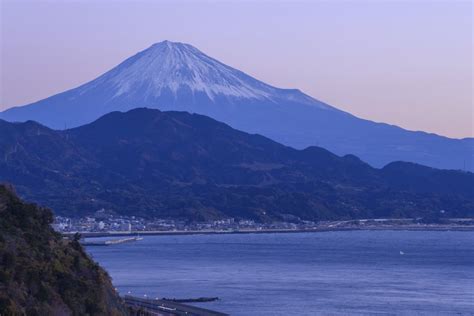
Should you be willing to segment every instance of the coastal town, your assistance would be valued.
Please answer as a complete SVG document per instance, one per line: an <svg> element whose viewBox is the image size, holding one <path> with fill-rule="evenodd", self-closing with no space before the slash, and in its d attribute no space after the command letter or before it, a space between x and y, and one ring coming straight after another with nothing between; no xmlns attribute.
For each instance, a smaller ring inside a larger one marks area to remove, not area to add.
<svg viewBox="0 0 474 316"><path fill-rule="evenodd" d="M202 222L192 222L184 220L155 218L151 219L134 216L123 216L105 215L100 211L94 215L78 218L72 218L60 216L56 216L52 227L58 232L63 233L73 233L77 232L82 233L121 232L125 233L129 232L167 232L174 231L178 232L195 231L223 231L246 230L257 230L278 229L293 230L310 229L319 226L318 223L310 221L286 222L261 223L251 220L229 218Z"/></svg>
<svg viewBox="0 0 474 316"><path fill-rule="evenodd" d="M291 221L282 221L267 223L260 223L253 220L228 218L201 222L195 222L176 219L151 218L117 215L109 213L104 210L99 210L94 215L78 218L73 218L61 216L56 216L52 227L58 232L65 234L71 234L75 233L100 235L115 234L129 234L138 233L143 234L192 233L273 232L312 231L345 230L384 229L441 230L474 230L474 218L444 218L428 221L422 218L379 219L363 219L328 221L309 221L296 218Z"/></svg>

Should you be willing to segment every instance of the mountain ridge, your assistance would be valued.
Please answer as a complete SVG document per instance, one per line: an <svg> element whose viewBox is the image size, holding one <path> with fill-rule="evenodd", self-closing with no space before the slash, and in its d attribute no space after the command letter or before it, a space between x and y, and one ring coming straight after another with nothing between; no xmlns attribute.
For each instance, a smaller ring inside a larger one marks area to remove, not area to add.
<svg viewBox="0 0 474 316"><path fill-rule="evenodd" d="M31 119L56 129L70 128L89 123L107 113L114 111L127 111L138 106L203 114L228 124L237 129L252 133L258 133L284 144L300 149L313 145L321 146L339 155L354 154L376 167L381 167L393 161L409 161L438 168L474 170L474 142L450 138L420 131L408 131L394 125L373 122L340 110L294 89L280 89L264 83L205 54L189 44L160 42L136 54L95 79L78 87L22 107L13 108L0 113L0 117L9 121L22 121Z"/></svg>
<svg viewBox="0 0 474 316"><path fill-rule="evenodd" d="M0 141L0 178L13 183L22 196L50 207L61 215L80 216L104 208L123 214L151 217L168 217L198 220L233 217L269 221L279 220L287 214L311 220L376 217L421 217L436 214L440 210L445 210L448 217L474 216L474 174L468 172L441 170L401 162L393 163L381 169L376 169L352 155L340 157L323 148L312 146L300 151L278 143L263 136L250 134L236 130L226 124L202 115L183 112L162 112L158 110L139 108L124 113L112 112L89 124L65 131L55 131L34 122L17 124L0 121L0 132L5 136Z"/></svg>

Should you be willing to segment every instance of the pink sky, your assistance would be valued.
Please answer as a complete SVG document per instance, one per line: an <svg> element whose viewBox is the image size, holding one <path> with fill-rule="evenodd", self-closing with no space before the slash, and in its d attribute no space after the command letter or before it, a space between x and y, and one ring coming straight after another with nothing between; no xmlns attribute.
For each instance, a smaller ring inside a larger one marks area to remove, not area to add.
<svg viewBox="0 0 474 316"><path fill-rule="evenodd" d="M472 34L472 3L468 1L448 1L444 2L424 1L330 1L326 2L244 1L53 1L2 0L1 5L1 59L0 110L29 103L77 86L98 76L131 55L155 43L166 39L190 43L209 55L272 85L284 88L298 88L312 96L363 118L395 124L411 130L422 130L452 137L474 137L472 62L473 39Z"/></svg>

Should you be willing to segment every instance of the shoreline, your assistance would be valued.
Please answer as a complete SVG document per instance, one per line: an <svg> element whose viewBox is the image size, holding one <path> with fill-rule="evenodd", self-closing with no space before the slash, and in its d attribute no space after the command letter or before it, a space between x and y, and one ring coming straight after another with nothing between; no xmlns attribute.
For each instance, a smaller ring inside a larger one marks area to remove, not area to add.
<svg viewBox="0 0 474 316"><path fill-rule="evenodd" d="M431 226L396 225L390 226L359 227L326 227L306 229L267 229L253 230L249 229L233 230L211 230L177 231L141 231L121 232L117 231L107 232L79 232L83 238L117 237L138 235L143 236L174 236L189 235L215 235L238 234L261 234L284 233L310 233L325 232L348 231L459 231L474 232L474 226L451 226L447 225ZM73 236L76 232L63 233L63 236Z"/></svg>

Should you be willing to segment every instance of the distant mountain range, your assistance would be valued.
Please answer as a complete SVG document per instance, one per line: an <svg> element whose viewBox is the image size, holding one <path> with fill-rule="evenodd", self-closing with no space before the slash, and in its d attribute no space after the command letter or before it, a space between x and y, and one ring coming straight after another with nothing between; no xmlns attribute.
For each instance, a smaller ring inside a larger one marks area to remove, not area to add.
<svg viewBox="0 0 474 316"><path fill-rule="evenodd" d="M314 147L298 150L282 145L262 136L244 133L205 116L183 112L165 112L149 109L135 109L126 113L112 112L91 123L74 129L55 131L35 122L11 123L0 120L0 179L14 184L23 197L50 207L58 214L73 216L89 214L103 208L122 214L203 220L228 217L255 219L261 221L287 220L297 217L310 220L379 217L447 216L451 217L474 216L474 174L468 172L440 170L404 162L394 162L381 169L375 169L352 155L340 157L322 148Z"/></svg>
<svg viewBox="0 0 474 316"><path fill-rule="evenodd" d="M190 45L165 41L156 44L130 58L94 80L79 87L31 104L10 109L0 113L0 118L10 121L35 120L51 128L60 129L75 127L91 122L105 114L114 111L124 111L140 107L185 111L207 115L243 131L261 134L287 145L300 149L315 145L323 147L339 155L354 154L376 167L381 167L393 161L408 161L445 169L459 169L474 170L474 139L453 139L428 133L407 131L396 126L364 120L312 98L298 90L278 89L255 79L206 55Z"/></svg>

